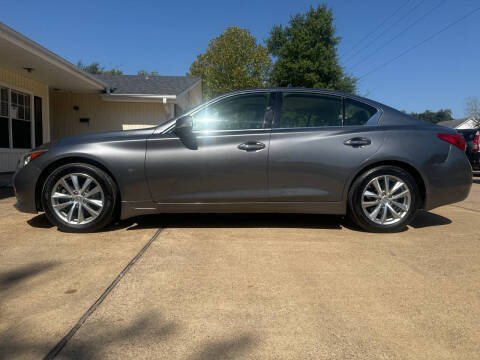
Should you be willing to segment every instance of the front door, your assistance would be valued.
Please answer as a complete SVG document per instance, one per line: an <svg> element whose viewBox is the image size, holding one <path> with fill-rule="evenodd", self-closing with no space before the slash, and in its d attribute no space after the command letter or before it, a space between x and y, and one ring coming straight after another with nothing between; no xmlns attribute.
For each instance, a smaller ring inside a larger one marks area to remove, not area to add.
<svg viewBox="0 0 480 360"><path fill-rule="evenodd" d="M226 97L208 105L191 114L193 119L193 131L190 137L178 137L172 130L165 133L155 133L147 140L146 171L152 198L160 209L177 210L196 210L204 204L228 205L233 203L237 205L268 201L267 162L270 133L270 124L266 120L271 112L267 110L269 103L269 92L257 92ZM197 206L191 209L188 204Z"/></svg>

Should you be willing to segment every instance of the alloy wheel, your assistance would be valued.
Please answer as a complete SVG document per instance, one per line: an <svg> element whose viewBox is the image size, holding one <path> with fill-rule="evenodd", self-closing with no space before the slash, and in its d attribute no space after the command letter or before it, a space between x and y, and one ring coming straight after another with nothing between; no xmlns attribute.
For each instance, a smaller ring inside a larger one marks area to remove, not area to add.
<svg viewBox="0 0 480 360"><path fill-rule="evenodd" d="M83 173L72 173L64 176L56 182L50 196L52 208L58 217L69 224L76 225L80 225L88 223L96 219L101 214L104 204L104 193L99 183L90 175Z"/></svg>
<svg viewBox="0 0 480 360"><path fill-rule="evenodd" d="M373 222L380 225L389 225L397 223L403 219L409 212L411 204L411 195L410 190L406 183L398 177L390 175L382 175L374 178L366 185L362 193L361 203L364 214Z"/></svg>

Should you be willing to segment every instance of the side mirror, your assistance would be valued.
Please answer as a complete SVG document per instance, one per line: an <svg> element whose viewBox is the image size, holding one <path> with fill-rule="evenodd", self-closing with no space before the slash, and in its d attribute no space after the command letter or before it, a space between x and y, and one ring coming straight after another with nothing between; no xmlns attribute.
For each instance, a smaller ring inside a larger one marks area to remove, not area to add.
<svg viewBox="0 0 480 360"><path fill-rule="evenodd" d="M180 136L183 135L190 133L193 131L193 119L191 116L187 115L182 117L177 120L175 125L174 132L176 134Z"/></svg>

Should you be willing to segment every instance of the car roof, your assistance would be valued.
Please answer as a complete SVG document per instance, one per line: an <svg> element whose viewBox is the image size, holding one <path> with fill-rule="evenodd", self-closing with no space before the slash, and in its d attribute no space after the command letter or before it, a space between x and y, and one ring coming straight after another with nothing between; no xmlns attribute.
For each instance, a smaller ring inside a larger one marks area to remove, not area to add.
<svg viewBox="0 0 480 360"><path fill-rule="evenodd" d="M312 92L317 93L328 94L345 97L354 98L359 98L371 101L371 100L364 98L354 94L333 90L327 89L311 88L289 87L266 87L264 88L250 88L235 90L221 94L224 95L230 95L239 93L252 92L266 92L264 91L273 92Z"/></svg>
<svg viewBox="0 0 480 360"><path fill-rule="evenodd" d="M237 90L230 91L220 95L217 97L229 96L237 94L247 93L254 92L287 92L310 93L315 93L335 96L344 97L360 101L378 108L384 109L388 108L394 110L396 110L386 105L370 99L357 95L350 93L327 89L310 88L288 87L267 87L263 88L249 88Z"/></svg>

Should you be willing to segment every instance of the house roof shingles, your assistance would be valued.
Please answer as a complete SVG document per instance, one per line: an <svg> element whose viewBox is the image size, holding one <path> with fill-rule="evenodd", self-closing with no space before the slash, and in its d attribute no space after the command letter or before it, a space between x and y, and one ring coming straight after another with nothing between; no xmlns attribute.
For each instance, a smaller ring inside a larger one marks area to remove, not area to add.
<svg viewBox="0 0 480 360"><path fill-rule="evenodd" d="M171 95L178 95L192 86L201 80L200 78L187 76L161 76L151 75L147 76L139 75L122 75L100 74L95 74L94 76L110 86L112 94L140 94Z"/></svg>
<svg viewBox="0 0 480 360"><path fill-rule="evenodd" d="M461 119L457 119L446 121L442 121L437 123L437 125L438 125L451 128L455 128L458 126L459 126L471 118L463 118Z"/></svg>

